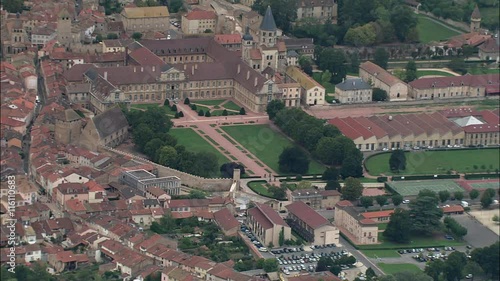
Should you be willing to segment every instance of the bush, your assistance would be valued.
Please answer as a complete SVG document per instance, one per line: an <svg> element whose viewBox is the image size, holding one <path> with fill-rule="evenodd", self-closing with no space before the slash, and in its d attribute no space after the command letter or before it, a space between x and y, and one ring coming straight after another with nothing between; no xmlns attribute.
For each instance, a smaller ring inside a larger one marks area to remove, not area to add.
<svg viewBox="0 0 500 281"><path fill-rule="evenodd" d="M190 102L189 98L186 97L184 101L184 104L189 105L190 103Z"/></svg>
<svg viewBox="0 0 500 281"><path fill-rule="evenodd" d="M174 104L171 106L171 110L175 112L177 112L177 108L176 104Z"/></svg>
<svg viewBox="0 0 500 281"><path fill-rule="evenodd" d="M174 118L179 118L179 114L177 111L174 116Z"/></svg>
<svg viewBox="0 0 500 281"><path fill-rule="evenodd" d="M178 113L179 117L184 117L184 115L182 111L179 111Z"/></svg>
<svg viewBox="0 0 500 281"><path fill-rule="evenodd" d="M302 179L302 175L298 174L297 176L296 174L296 179L297 181L301 181Z"/></svg>
<svg viewBox="0 0 500 281"><path fill-rule="evenodd" d="M246 112L244 107L241 107L240 111L239 112L240 115L246 115Z"/></svg>
<svg viewBox="0 0 500 281"><path fill-rule="evenodd" d="M191 106L190 106L192 110L196 111L197 109L197 108L196 104L191 104Z"/></svg>
<svg viewBox="0 0 500 281"><path fill-rule="evenodd" d="M198 112L198 116L204 116L204 111L200 109Z"/></svg>
<svg viewBox="0 0 500 281"><path fill-rule="evenodd" d="M228 112L225 108L222 113L222 116L228 116Z"/></svg>
<svg viewBox="0 0 500 281"><path fill-rule="evenodd" d="M211 117L211 115L210 111L207 110L205 113L205 117Z"/></svg>
<svg viewBox="0 0 500 281"><path fill-rule="evenodd" d="M170 103L168 99L165 99L164 104L164 106L170 106Z"/></svg>
<svg viewBox="0 0 500 281"><path fill-rule="evenodd" d="M388 177L384 176L379 176L381 177L377 177L377 182L381 182L379 183L386 182L388 179Z"/></svg>

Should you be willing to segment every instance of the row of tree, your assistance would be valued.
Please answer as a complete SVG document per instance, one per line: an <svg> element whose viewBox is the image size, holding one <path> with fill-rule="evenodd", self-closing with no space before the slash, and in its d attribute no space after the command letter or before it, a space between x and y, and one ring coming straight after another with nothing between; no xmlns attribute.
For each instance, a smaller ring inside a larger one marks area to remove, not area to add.
<svg viewBox="0 0 500 281"><path fill-rule="evenodd" d="M161 107L149 108L145 111L126 111L127 119L132 128L132 134L133 140L138 150L148 156L151 160L160 164L166 166L185 172L205 177L213 176L217 172L218 166L218 159L216 155L212 153L203 151L197 153L189 151L182 145L179 145L176 138L168 133L173 124L169 118L165 109Z"/></svg>
<svg viewBox="0 0 500 281"><path fill-rule="evenodd" d="M343 178L352 177L358 177L362 176L362 162L363 156L352 140L342 135L338 128L330 124L325 123L325 121L312 116L298 108L285 108L283 102L276 100L272 100L267 107L267 112L271 120L287 135L300 145L310 152L313 156L326 165L341 166L340 174Z"/></svg>

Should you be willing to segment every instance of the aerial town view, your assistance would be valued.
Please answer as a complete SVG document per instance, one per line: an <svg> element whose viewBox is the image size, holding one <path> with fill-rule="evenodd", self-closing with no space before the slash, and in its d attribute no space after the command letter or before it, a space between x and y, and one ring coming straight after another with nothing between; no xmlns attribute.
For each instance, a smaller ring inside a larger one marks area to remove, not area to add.
<svg viewBox="0 0 500 281"><path fill-rule="evenodd" d="M0 0L0 56L0 281L500 281L500 0Z"/></svg>

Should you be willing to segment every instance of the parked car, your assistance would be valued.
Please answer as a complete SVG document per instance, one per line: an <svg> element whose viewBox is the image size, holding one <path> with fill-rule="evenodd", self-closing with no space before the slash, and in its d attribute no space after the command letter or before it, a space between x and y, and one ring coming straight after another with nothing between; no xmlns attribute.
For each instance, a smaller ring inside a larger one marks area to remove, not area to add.
<svg viewBox="0 0 500 281"><path fill-rule="evenodd" d="M410 200L406 199L407 200L403 200L402 203L405 204L409 204L410 202Z"/></svg>

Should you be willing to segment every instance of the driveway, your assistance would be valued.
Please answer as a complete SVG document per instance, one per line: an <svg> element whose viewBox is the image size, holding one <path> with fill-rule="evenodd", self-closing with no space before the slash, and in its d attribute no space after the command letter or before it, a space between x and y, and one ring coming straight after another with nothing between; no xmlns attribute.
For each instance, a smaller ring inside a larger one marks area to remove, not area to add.
<svg viewBox="0 0 500 281"><path fill-rule="evenodd" d="M462 215L454 215L453 218L459 223L463 226L467 228L468 234L464 238L471 246L476 247L482 247L489 246L500 240L498 235L497 235L487 227L482 224L471 216L466 214Z"/></svg>

